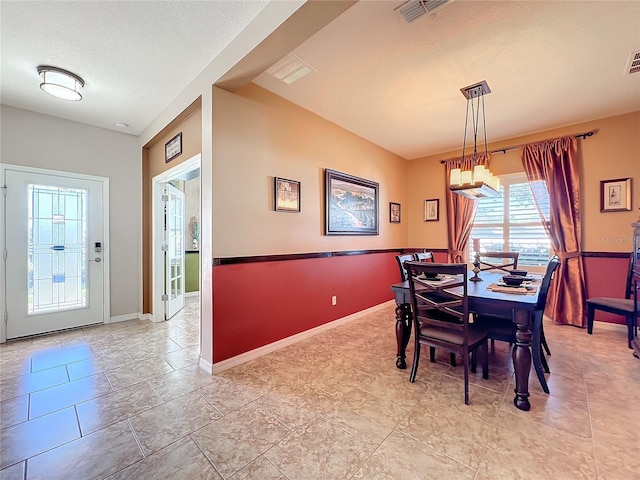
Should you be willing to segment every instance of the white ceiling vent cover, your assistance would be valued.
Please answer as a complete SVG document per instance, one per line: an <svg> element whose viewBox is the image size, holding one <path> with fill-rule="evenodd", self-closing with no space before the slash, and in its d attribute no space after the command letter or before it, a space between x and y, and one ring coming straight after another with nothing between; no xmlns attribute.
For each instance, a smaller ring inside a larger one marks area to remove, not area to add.
<svg viewBox="0 0 640 480"><path fill-rule="evenodd" d="M318 71L293 52L290 53L267 70L266 73L289 85L313 71Z"/></svg>
<svg viewBox="0 0 640 480"><path fill-rule="evenodd" d="M632 53L629 58L629 62L625 71L626 74L640 73L640 51Z"/></svg>
<svg viewBox="0 0 640 480"><path fill-rule="evenodd" d="M394 9L402 18L409 23L428 12L430 12L444 4L449 2L449 0L408 0Z"/></svg>

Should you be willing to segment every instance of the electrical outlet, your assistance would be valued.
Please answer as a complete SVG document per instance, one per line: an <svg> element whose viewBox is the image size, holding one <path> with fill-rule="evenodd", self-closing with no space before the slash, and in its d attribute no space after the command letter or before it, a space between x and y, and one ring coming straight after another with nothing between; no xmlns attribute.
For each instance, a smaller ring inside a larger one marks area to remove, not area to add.
<svg viewBox="0 0 640 480"><path fill-rule="evenodd" d="M333 298L331 299L332 303L333 306L337 305L337 298L335 295L331 297Z"/></svg>

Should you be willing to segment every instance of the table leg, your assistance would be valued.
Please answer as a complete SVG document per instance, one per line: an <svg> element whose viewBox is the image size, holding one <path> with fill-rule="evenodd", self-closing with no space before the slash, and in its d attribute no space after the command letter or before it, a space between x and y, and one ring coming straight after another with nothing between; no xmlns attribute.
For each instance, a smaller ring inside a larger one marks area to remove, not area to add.
<svg viewBox="0 0 640 480"><path fill-rule="evenodd" d="M406 350L410 337L411 331L411 308L409 304L398 304L395 311L396 315L396 328L397 350L397 355L396 366L400 369L407 369L405 358Z"/></svg>
<svg viewBox="0 0 640 480"><path fill-rule="evenodd" d="M531 326L531 316L529 312L525 310L514 310L514 319L517 328L516 333L516 342L512 352L512 356L515 373L515 393L514 404L518 409L526 411L530 410L528 383L532 357L531 352L532 337Z"/></svg>

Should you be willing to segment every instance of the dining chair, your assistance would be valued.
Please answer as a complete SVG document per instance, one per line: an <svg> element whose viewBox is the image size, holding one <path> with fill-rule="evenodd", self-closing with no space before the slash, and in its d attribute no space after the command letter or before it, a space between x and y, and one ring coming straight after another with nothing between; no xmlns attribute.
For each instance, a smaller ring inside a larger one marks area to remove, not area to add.
<svg viewBox="0 0 640 480"><path fill-rule="evenodd" d="M596 297L587 299L587 328L588 334L592 334L594 322L595 312L599 310L624 317L627 326L628 340L628 345L631 349L631 343L637 335L637 324L638 312L637 299L634 303L634 282L632 281L633 275L633 253L630 259L626 282L625 293L625 298L607 297Z"/></svg>
<svg viewBox="0 0 640 480"><path fill-rule="evenodd" d="M544 275L540 283L538 297L532 316L531 324L532 338L532 358L535 371L544 392L548 394L549 390L544 373L549 373L549 367L542 351L543 343L546 344L546 340L544 336L543 319L549 287L554 274L560 263L559 257L555 256L549 261ZM475 315L474 321L488 330L488 339L508 342L513 345L516 341L516 327L511 317L488 315Z"/></svg>
<svg viewBox="0 0 640 480"><path fill-rule="evenodd" d="M519 252L510 252L505 251L501 252L479 252L480 269L481 271L492 270L501 270L509 273L510 270L517 269ZM496 262L500 259L500 263Z"/></svg>
<svg viewBox="0 0 640 480"><path fill-rule="evenodd" d="M429 252L426 251L422 252L417 252L413 254L414 259L415 261L424 262L435 262L434 257L432 252Z"/></svg>
<svg viewBox="0 0 640 480"><path fill-rule="evenodd" d="M434 361L434 348L440 348L462 356L464 371L464 392L465 404L469 405L469 386L470 354L481 348L483 356L483 378L488 378L487 330L469 322L469 316L467 286L467 264L445 264L413 261L404 264L408 272L414 333L414 353L413 364L409 381L414 384L417 373L422 344L430 347L430 361ZM475 361L471 366L471 371L475 371Z"/></svg>
<svg viewBox="0 0 640 480"><path fill-rule="evenodd" d="M412 261L414 258L413 254L402 254L400 255L396 255L396 257L395 257L399 267L401 279L403 282L407 280L408 279L407 272L406 268L404 267L404 263L408 261Z"/></svg>

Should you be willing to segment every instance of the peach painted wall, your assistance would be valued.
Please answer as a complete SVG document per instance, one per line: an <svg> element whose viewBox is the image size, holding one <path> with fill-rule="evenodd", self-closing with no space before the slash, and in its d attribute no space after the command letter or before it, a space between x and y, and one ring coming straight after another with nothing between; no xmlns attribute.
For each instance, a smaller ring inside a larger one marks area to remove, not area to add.
<svg viewBox="0 0 640 480"><path fill-rule="evenodd" d="M582 168L582 193L583 251L608 252L631 252L631 223L638 219L640 203L640 111L629 114L607 118L493 143L488 146L491 150L594 130L598 131L593 137L578 141ZM449 152L444 154L408 161L409 221L409 245L425 245L431 248L447 248L446 212L444 208L445 181L444 167L439 160L459 156L461 152ZM600 213L600 180L633 177L632 211ZM491 162L491 168L496 174L511 173L523 170L518 150L512 150L505 154L494 153ZM426 198L440 198L441 222L422 222L422 203Z"/></svg>
<svg viewBox="0 0 640 480"><path fill-rule="evenodd" d="M405 160L254 84L250 84L234 94L214 87L213 162L213 239L214 257L222 257L364 249L399 248L407 245L407 164ZM379 236L324 236L324 171L326 167L379 183ZM301 213L275 213L273 206L273 176L301 181ZM403 207L401 224L389 224L389 202L400 202Z"/></svg>
<svg viewBox="0 0 640 480"><path fill-rule="evenodd" d="M151 300L152 252L151 239L152 178L176 166L201 152L202 144L202 125L201 112L198 101L191 106L179 117L143 148L142 174L143 188L142 194L143 214L143 255L143 313L153 313L153 304ZM165 162L165 143L171 139L182 131L182 154L168 163Z"/></svg>

